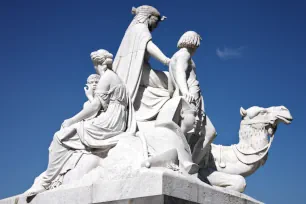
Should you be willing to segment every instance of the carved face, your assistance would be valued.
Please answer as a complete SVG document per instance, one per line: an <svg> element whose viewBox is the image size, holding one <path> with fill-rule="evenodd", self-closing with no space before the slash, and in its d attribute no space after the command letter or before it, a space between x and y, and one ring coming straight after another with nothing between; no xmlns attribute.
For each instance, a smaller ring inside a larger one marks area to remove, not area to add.
<svg viewBox="0 0 306 204"><path fill-rule="evenodd" d="M148 21L148 25L149 29L151 32L156 28L157 28L159 21L160 21L158 17L154 16L150 16L149 20Z"/></svg>
<svg viewBox="0 0 306 204"><path fill-rule="evenodd" d="M98 79L92 79L87 82L88 86L91 86L94 92L96 89L97 85L99 81Z"/></svg>
<svg viewBox="0 0 306 204"><path fill-rule="evenodd" d="M293 119L288 109L284 106L275 106L267 108L257 107L259 106L254 106L246 110L241 107L240 112L240 113L243 118L242 123L249 124L261 123L270 124L275 127L279 124L278 123L282 122L286 124L290 124Z"/></svg>
<svg viewBox="0 0 306 204"><path fill-rule="evenodd" d="M186 133L193 129L194 127L195 129L196 119L197 121L196 113L193 111L187 110L189 111L183 111L181 114L181 126L182 130Z"/></svg>

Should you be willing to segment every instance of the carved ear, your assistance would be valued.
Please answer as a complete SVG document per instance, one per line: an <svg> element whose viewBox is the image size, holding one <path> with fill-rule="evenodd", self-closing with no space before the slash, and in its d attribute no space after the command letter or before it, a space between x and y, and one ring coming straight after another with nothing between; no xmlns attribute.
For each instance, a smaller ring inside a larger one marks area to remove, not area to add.
<svg viewBox="0 0 306 204"><path fill-rule="evenodd" d="M242 107L240 109L240 113L242 117L245 117L247 115L247 111Z"/></svg>

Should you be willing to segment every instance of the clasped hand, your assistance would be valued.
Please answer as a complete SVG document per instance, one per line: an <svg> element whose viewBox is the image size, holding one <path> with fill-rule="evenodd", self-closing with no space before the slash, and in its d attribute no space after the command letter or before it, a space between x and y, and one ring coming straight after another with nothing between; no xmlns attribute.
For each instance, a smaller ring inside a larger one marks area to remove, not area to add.
<svg viewBox="0 0 306 204"><path fill-rule="evenodd" d="M191 94L190 93L186 93L185 92L184 97L188 102L189 103L191 103L195 101L195 97Z"/></svg>

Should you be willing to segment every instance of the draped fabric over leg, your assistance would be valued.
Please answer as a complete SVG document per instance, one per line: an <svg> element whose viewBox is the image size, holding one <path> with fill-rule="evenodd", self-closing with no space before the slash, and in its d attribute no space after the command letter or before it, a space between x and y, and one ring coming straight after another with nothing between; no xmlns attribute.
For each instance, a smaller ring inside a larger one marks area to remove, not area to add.
<svg viewBox="0 0 306 204"><path fill-rule="evenodd" d="M68 160L76 149L77 149L81 150L86 148L85 147L81 142L77 134L75 134L67 140L63 140L63 142L61 142L59 138L63 138L68 135L66 134L71 134L72 132L76 133L76 131L73 127L65 129L62 129L56 133L55 134L52 142L49 148L49 158L48 167L44 174L42 178L42 185L45 187L49 186L51 183L57 176L60 172L63 167Z"/></svg>
<svg viewBox="0 0 306 204"><path fill-rule="evenodd" d="M161 109L166 102L170 99L170 95L168 89L168 72L161 71L152 69L149 63L144 63L143 68L143 73L138 91L137 96L134 102L134 105L136 113L136 120L141 122L145 121L149 121L155 119Z"/></svg>
<svg viewBox="0 0 306 204"><path fill-rule="evenodd" d="M132 114L133 109L131 103L128 93L124 84L118 84L106 92L100 92L97 90L96 97L108 103L107 110L103 112L98 116L90 120L85 120L72 125L69 127L63 128L55 133L54 137L49 149L49 161L47 169L42 176L41 185L47 188L60 172L67 161L75 150L92 150L96 148L100 150L107 150L116 145L119 139L131 133L135 130L135 120Z"/></svg>

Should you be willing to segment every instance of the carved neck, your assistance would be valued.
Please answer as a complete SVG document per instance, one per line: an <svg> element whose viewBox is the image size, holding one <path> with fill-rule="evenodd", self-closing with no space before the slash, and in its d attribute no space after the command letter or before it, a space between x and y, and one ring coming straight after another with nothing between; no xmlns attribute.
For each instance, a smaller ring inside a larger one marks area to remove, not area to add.
<svg viewBox="0 0 306 204"><path fill-rule="evenodd" d="M269 142L268 137L268 132L266 128L263 124L249 125L243 125L242 123L239 133L239 141L238 145L241 150L252 151L256 151L261 149L268 145Z"/></svg>

